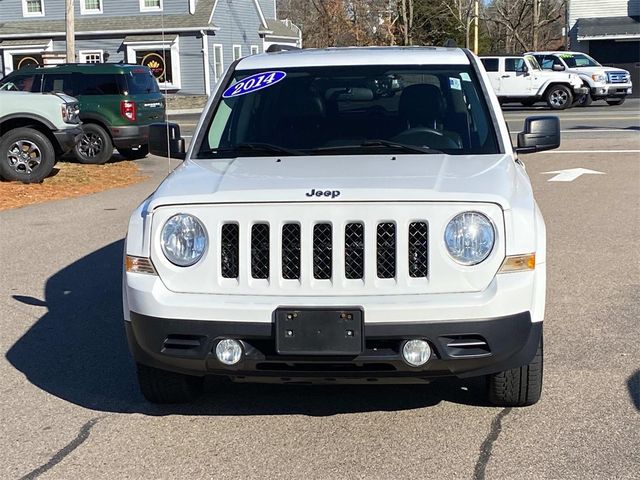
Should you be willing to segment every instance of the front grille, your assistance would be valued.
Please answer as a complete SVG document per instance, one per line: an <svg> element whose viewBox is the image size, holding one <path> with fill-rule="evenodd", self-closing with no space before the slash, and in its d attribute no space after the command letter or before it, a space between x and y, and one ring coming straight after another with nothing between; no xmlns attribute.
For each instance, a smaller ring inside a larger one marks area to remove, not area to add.
<svg viewBox="0 0 640 480"><path fill-rule="evenodd" d="M616 84L627 83L627 76L625 73L619 72L612 72L607 74L608 78L608 83Z"/></svg>
<svg viewBox="0 0 640 480"><path fill-rule="evenodd" d="M325 223L314 225L313 236L313 271L315 279L331 279L332 275L332 228L331 224Z"/></svg>
<svg viewBox="0 0 640 480"><path fill-rule="evenodd" d="M270 253L269 226L266 224L256 224L252 226L251 243L251 274L254 279L268 279L270 270L269 253Z"/></svg>
<svg viewBox="0 0 640 480"><path fill-rule="evenodd" d="M409 227L409 275L413 278L422 278L427 277L428 269L428 228L426 222L412 222Z"/></svg>
<svg viewBox="0 0 640 480"><path fill-rule="evenodd" d="M377 252L377 274L378 278L387 279L396 277L396 224L389 222L377 224L377 244L376 248Z"/></svg>
<svg viewBox="0 0 640 480"><path fill-rule="evenodd" d="M427 279L429 271L428 239L428 225L426 221L415 221L404 225L401 229L394 221L373 222L370 226L364 221L352 221L336 226L328 222L308 224L301 222L285 221L280 224L276 238L270 238L272 226L266 223L249 224L246 229L238 223L222 223L220 231L220 258L218 259L221 277L227 279L249 278L275 281L280 280L295 280L305 283L310 279L321 280L345 280L400 279L399 275L416 279ZM249 241L244 240L242 232L249 232ZM367 268L371 268L371 273L367 274ZM275 266L271 262L273 258L276 262ZM250 247L243 252L244 246Z"/></svg>
<svg viewBox="0 0 640 480"><path fill-rule="evenodd" d="M221 231L221 273L223 278L237 278L239 274L239 226L236 224L223 224Z"/></svg>
<svg viewBox="0 0 640 480"><path fill-rule="evenodd" d="M362 279L364 275L364 225L361 223L348 223L345 228L345 277L348 279Z"/></svg>
<svg viewBox="0 0 640 480"><path fill-rule="evenodd" d="M282 278L290 280L295 280L300 278L300 266L301 258L300 245L301 239L300 224L289 223L282 226Z"/></svg>

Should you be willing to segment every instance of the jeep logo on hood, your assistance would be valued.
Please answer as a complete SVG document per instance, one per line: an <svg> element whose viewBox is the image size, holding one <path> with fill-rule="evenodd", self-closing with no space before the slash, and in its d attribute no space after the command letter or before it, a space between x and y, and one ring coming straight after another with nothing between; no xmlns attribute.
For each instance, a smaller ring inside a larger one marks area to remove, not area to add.
<svg viewBox="0 0 640 480"><path fill-rule="evenodd" d="M310 197L329 197L333 199L338 197L342 193L338 190L321 190L311 189L310 191L305 193L305 196Z"/></svg>

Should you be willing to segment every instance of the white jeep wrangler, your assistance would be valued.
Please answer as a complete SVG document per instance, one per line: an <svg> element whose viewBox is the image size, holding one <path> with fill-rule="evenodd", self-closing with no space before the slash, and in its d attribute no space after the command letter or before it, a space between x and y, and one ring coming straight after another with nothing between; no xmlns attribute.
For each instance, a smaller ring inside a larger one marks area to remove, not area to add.
<svg viewBox="0 0 640 480"><path fill-rule="evenodd" d="M581 106L588 106L595 100L604 100L610 105L620 105L624 103L626 96L632 94L632 83L630 73L622 69L602 66L590 56L580 52L559 51L561 52L534 52L527 54L534 56L544 70L551 70L555 72L573 73L579 76L588 92L577 99L577 104Z"/></svg>
<svg viewBox="0 0 640 480"><path fill-rule="evenodd" d="M525 106L531 106L540 101L545 101L550 108L556 110L561 110L571 107L575 100L588 93L588 89L582 85L582 81L578 75L564 72L546 71L541 68L536 59L530 55L521 56L492 56L480 57L483 64L501 104L517 102Z"/></svg>
<svg viewBox="0 0 640 480"><path fill-rule="evenodd" d="M523 406L535 403L541 395L546 252L545 225L519 154L554 148L561 142L557 117L528 118L514 150L497 98L477 57L465 49L402 47L285 51L244 57L231 65L205 109L186 153L177 124L158 124L150 126L150 147L153 154L186 160L131 215L126 242L123 292L125 324L143 395L152 402L190 401L201 389L204 375L226 376L235 381L317 383L425 382L445 376L486 376L490 401L499 405Z"/></svg>

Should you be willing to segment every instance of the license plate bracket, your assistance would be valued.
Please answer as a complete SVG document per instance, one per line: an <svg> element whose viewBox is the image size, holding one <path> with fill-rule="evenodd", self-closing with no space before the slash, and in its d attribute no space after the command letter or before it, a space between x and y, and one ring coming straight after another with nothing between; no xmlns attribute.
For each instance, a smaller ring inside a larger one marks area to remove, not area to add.
<svg viewBox="0 0 640 480"><path fill-rule="evenodd" d="M349 355L353 356L361 354L363 350L363 313L361 309L353 308L289 308L283 307L275 310L276 340L276 350L279 355Z"/></svg>

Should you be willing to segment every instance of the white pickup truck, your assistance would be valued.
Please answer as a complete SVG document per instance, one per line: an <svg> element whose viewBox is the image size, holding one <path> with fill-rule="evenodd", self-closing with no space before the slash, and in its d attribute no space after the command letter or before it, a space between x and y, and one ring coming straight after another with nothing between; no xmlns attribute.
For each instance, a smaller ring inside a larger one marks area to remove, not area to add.
<svg viewBox="0 0 640 480"><path fill-rule="evenodd" d="M579 76L571 73L543 70L534 57L530 55L516 56L488 56L480 58L483 64L501 104L508 103L520 103L525 106L531 106L539 101L545 101L551 109L560 110L571 107L575 100L588 92Z"/></svg>
<svg viewBox="0 0 640 480"><path fill-rule="evenodd" d="M577 75L588 90L585 94L580 96L577 103L581 106L588 106L594 100L605 100L610 105L621 105L632 92L632 84L629 72L622 69L603 66L591 57L581 52L573 52L561 51L559 52L533 52L526 55L533 55L545 71L562 72Z"/></svg>

